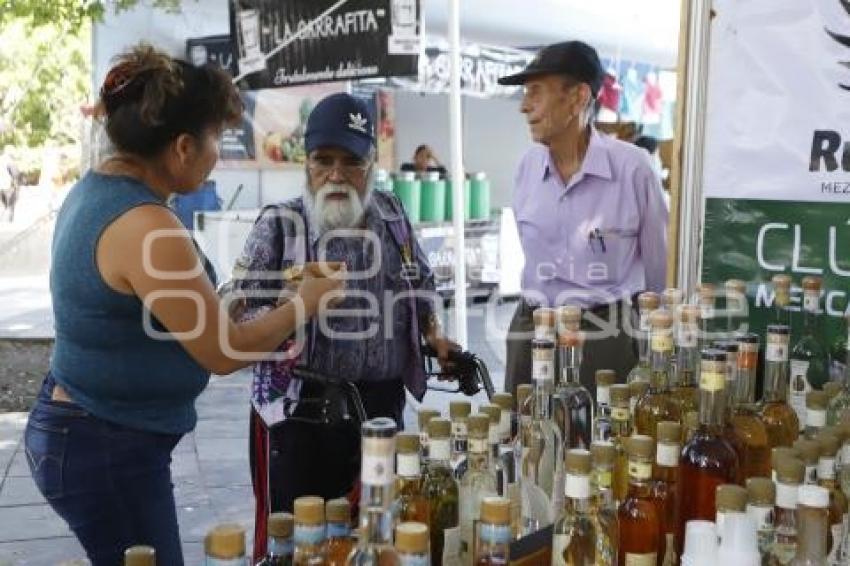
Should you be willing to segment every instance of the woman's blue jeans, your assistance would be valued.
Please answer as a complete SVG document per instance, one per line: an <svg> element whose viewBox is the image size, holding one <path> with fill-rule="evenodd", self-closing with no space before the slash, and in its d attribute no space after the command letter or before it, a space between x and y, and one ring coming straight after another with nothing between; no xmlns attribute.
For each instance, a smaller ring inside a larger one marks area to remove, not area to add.
<svg viewBox="0 0 850 566"><path fill-rule="evenodd" d="M55 511L65 520L85 550L93 566L113 566L123 564L124 550L133 545L142 544L154 546L158 563L181 566L183 561L170 472L171 453L181 436L160 434L131 429L94 417L75 404L51 400L54 380L48 375L29 417L25 433L25 450L32 475L42 494Z"/></svg>

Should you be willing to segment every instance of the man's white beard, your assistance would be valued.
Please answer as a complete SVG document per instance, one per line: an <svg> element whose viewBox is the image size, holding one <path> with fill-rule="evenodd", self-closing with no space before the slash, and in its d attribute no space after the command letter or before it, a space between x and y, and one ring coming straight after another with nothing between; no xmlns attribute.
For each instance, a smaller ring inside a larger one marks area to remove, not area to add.
<svg viewBox="0 0 850 566"><path fill-rule="evenodd" d="M317 230L319 234L338 229L351 229L357 227L363 218L370 194L361 199L357 191L351 184L345 183L340 184L332 183L326 183L314 195L307 186L304 191L304 200L313 230ZM327 196L334 193L348 194L347 198L328 199Z"/></svg>

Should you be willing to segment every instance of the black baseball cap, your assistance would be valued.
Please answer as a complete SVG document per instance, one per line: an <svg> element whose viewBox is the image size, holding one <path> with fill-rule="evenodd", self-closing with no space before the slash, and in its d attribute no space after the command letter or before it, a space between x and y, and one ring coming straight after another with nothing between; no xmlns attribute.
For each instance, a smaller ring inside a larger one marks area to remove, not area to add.
<svg viewBox="0 0 850 566"><path fill-rule="evenodd" d="M579 41L568 41L550 45L541 49L523 71L497 79L499 84L507 86L522 85L532 77L551 74L564 74L588 85L594 97L598 94L605 74L596 50L586 43Z"/></svg>
<svg viewBox="0 0 850 566"><path fill-rule="evenodd" d="M308 153L320 147L334 146L344 149L362 159L368 155L374 143L374 123L372 115L364 102L346 93L337 93L326 97L317 104L308 117L305 134L305 148Z"/></svg>

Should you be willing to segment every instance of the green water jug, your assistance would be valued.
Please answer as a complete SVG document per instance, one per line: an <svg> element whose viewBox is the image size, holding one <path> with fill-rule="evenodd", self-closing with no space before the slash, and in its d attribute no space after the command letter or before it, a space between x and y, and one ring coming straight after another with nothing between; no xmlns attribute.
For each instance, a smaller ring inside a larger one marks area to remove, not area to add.
<svg viewBox="0 0 850 566"><path fill-rule="evenodd" d="M411 223L416 224L420 222L421 198L421 182L416 177L414 172L400 172L393 181L393 192L401 201Z"/></svg>
<svg viewBox="0 0 850 566"><path fill-rule="evenodd" d="M393 185L392 187L393 182L388 172L384 169L377 169L375 176L375 189L381 191L392 191Z"/></svg>
<svg viewBox="0 0 850 566"><path fill-rule="evenodd" d="M490 217L490 182L485 173L479 172L472 176L470 184L470 217L474 220L488 220Z"/></svg>
<svg viewBox="0 0 850 566"><path fill-rule="evenodd" d="M421 199L420 220L423 222L443 222L446 217L446 182L440 178L439 172L427 172L422 176L421 185Z"/></svg>
<svg viewBox="0 0 850 566"><path fill-rule="evenodd" d="M446 203L445 207L446 211L445 219L450 221L453 220L453 200L452 181L446 181ZM465 179L465 209L464 220L470 220L471 216L471 208L470 195L471 191L470 186L470 179Z"/></svg>

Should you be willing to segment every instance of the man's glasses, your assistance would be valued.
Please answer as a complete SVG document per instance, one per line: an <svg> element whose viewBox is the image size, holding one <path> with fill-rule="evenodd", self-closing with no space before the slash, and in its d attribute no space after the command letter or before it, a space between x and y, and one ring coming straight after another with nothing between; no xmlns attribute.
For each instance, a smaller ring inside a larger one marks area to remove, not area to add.
<svg viewBox="0 0 850 566"><path fill-rule="evenodd" d="M354 158L338 159L333 157L325 156L314 156L307 159L307 166L312 175L322 178L329 176L335 169L339 170L343 177L351 181L358 181L363 179L367 173L371 165L370 161Z"/></svg>

